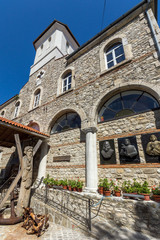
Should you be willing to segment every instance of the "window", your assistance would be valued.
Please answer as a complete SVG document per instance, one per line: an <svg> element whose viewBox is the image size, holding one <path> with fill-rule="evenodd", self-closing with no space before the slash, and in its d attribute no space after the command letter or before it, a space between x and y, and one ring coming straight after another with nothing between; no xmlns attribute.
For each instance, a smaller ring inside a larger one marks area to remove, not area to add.
<svg viewBox="0 0 160 240"><path fill-rule="evenodd" d="M65 76L62 80L62 92L64 92L70 89L71 89L72 75L72 73L70 72L66 75Z"/></svg>
<svg viewBox="0 0 160 240"><path fill-rule="evenodd" d="M34 97L34 101L33 108L35 108L39 106L40 98L40 89L39 89L35 92Z"/></svg>
<svg viewBox="0 0 160 240"><path fill-rule="evenodd" d="M20 102L18 101L15 105L14 117L15 119L18 115L20 106Z"/></svg>
<svg viewBox="0 0 160 240"><path fill-rule="evenodd" d="M65 131L70 129L79 128L81 127L81 120L78 114L76 113L66 113L55 122L54 125L51 130L51 134L60 132Z"/></svg>
<svg viewBox="0 0 160 240"><path fill-rule="evenodd" d="M36 81L36 85L37 85L41 84L41 80L43 77L45 73L45 72L46 71L42 70L38 73Z"/></svg>
<svg viewBox="0 0 160 240"><path fill-rule="evenodd" d="M127 116L134 114L143 112L155 109L159 107L159 104L156 99L149 94L143 91L138 91L134 90L136 91L127 91L117 94L108 100L101 108L98 115L98 122L102 122L118 118L118 117Z"/></svg>
<svg viewBox="0 0 160 240"><path fill-rule="evenodd" d="M28 125L30 127L38 131L40 131L40 129L39 125L35 122L31 121Z"/></svg>
<svg viewBox="0 0 160 240"><path fill-rule="evenodd" d="M123 47L122 43L117 43L113 45L109 48L107 50L105 54L106 56L106 61L107 69L108 69L117 64L123 61L124 59L125 61L125 56Z"/></svg>
<svg viewBox="0 0 160 240"><path fill-rule="evenodd" d="M1 117L4 117L5 116L5 112L4 109L1 113Z"/></svg>

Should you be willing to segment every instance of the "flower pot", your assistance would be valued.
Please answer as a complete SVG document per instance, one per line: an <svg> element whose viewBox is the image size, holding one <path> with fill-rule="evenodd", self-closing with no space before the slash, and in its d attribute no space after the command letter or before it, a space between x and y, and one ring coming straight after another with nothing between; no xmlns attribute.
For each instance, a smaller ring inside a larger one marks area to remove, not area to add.
<svg viewBox="0 0 160 240"><path fill-rule="evenodd" d="M144 200L146 201L150 201L150 195L148 194L144 194L142 192L142 195L144 195Z"/></svg>
<svg viewBox="0 0 160 240"><path fill-rule="evenodd" d="M78 193L79 192L82 192L82 188L77 188Z"/></svg>
<svg viewBox="0 0 160 240"><path fill-rule="evenodd" d="M68 190L71 191L72 191L72 190L71 186L68 186Z"/></svg>
<svg viewBox="0 0 160 240"><path fill-rule="evenodd" d="M77 191L77 189L78 188L74 187L73 186L72 191Z"/></svg>
<svg viewBox="0 0 160 240"><path fill-rule="evenodd" d="M99 194L103 195L103 187L99 187L98 190Z"/></svg>
<svg viewBox="0 0 160 240"><path fill-rule="evenodd" d="M121 196L121 191L114 191L114 196L119 197Z"/></svg>
<svg viewBox="0 0 160 240"><path fill-rule="evenodd" d="M154 201L159 202L160 202L160 195L153 195L153 197Z"/></svg>
<svg viewBox="0 0 160 240"><path fill-rule="evenodd" d="M67 186L63 186L63 189L66 190L67 190Z"/></svg>
<svg viewBox="0 0 160 240"><path fill-rule="evenodd" d="M103 191L103 192L105 196L111 196L111 191L109 190L104 191L106 190Z"/></svg>

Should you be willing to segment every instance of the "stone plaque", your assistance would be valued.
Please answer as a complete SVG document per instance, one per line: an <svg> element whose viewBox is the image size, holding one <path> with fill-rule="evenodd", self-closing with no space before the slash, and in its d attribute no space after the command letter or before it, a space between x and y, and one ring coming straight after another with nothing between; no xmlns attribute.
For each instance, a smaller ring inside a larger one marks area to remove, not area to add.
<svg viewBox="0 0 160 240"><path fill-rule="evenodd" d="M119 150L120 162L122 164L131 164L140 163L140 160L138 150L136 138L136 136L134 136L132 137L119 138L118 141L118 146Z"/></svg>
<svg viewBox="0 0 160 240"><path fill-rule="evenodd" d="M99 143L100 155L100 164L104 165L109 164L116 164L116 158L115 153L114 140L113 139L111 140L100 141Z"/></svg>
<svg viewBox="0 0 160 240"><path fill-rule="evenodd" d="M53 162L70 162L70 155L65 155L67 156L59 156L53 157Z"/></svg>
<svg viewBox="0 0 160 240"><path fill-rule="evenodd" d="M144 152L146 161L148 163L159 163L160 161L160 134L159 132L157 133L145 134L141 135L141 139Z"/></svg>

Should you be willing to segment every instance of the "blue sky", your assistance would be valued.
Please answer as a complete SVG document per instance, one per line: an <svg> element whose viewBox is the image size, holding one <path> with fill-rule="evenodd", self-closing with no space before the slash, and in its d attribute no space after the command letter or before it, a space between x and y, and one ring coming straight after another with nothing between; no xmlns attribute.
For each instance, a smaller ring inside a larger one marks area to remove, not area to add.
<svg viewBox="0 0 160 240"><path fill-rule="evenodd" d="M30 66L33 64L35 52L32 42L41 34L54 19L56 19L68 25L73 34L81 45L87 41L99 32L101 31L102 17L104 4L104 0L29 0L0 0L0 31L1 35L0 50L0 81L1 85L0 92L0 104L6 101L13 96L18 93L23 86L29 79ZM134 6L141 2L140 0L106 0L106 5L104 17L103 28L104 28ZM160 3L158 9L158 15L160 15ZM158 16L158 22L160 26L160 16Z"/></svg>

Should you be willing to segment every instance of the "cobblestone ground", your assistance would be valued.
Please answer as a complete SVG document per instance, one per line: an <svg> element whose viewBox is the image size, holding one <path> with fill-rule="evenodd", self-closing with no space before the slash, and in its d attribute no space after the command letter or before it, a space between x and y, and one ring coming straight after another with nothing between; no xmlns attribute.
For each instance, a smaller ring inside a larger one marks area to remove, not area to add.
<svg viewBox="0 0 160 240"><path fill-rule="evenodd" d="M53 224L51 223L49 228L48 229L41 237L37 238L37 236L33 235L27 235L25 229L21 227L22 223L20 224L8 226L0 226L0 240L96 240L94 239L103 240L160 240L160 238L156 238L138 233L124 228L112 228L112 230L100 228L96 238L89 236L81 232L70 229L59 225Z"/></svg>
<svg viewBox="0 0 160 240"><path fill-rule="evenodd" d="M40 237L38 238L34 235L27 235L25 229L20 226L23 224L16 224L18 225L4 226L0 226L0 240L43 240L92 240L96 239L89 236L87 236L82 233L78 231L73 230L59 225L54 224L50 224L50 226L46 232Z"/></svg>

